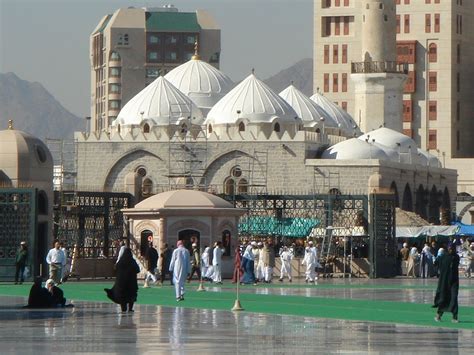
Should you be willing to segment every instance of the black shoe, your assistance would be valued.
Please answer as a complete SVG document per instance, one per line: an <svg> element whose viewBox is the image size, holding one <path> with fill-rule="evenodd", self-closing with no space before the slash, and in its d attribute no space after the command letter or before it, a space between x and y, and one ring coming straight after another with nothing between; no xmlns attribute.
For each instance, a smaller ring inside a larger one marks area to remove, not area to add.
<svg viewBox="0 0 474 355"><path fill-rule="evenodd" d="M279 279L280 282L283 282L283 279Z"/></svg>

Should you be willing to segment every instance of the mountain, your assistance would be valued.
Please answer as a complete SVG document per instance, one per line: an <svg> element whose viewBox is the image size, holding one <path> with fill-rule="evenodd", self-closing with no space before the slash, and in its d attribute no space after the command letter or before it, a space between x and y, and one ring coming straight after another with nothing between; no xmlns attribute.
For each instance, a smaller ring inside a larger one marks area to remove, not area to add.
<svg viewBox="0 0 474 355"><path fill-rule="evenodd" d="M313 60L310 58L306 58L287 68L281 71L275 75L263 81L277 93L279 93L289 86L292 81L294 86L308 96L312 96L314 92L313 89Z"/></svg>
<svg viewBox="0 0 474 355"><path fill-rule="evenodd" d="M79 118L67 110L40 84L36 82L30 82L21 79L13 73L0 73L0 129L6 129L8 126L8 120L12 118L14 128L29 133L42 139L49 138L60 139L73 138L73 131L83 131L85 127L84 119Z"/></svg>

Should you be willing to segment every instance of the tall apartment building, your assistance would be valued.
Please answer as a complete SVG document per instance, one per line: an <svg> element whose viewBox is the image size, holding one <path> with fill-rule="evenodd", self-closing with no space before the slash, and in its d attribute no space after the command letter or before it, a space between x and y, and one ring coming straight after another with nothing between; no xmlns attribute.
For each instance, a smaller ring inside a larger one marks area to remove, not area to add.
<svg viewBox="0 0 474 355"><path fill-rule="evenodd" d="M116 117L123 106L149 83L179 65L191 59L195 51L195 43L199 43L199 54L201 59L218 68L220 60L220 30L212 17L207 12L200 10L193 12L180 12L170 4L162 8L134 8L118 9L115 13L104 16L90 36L91 84L91 114L90 131L99 132L107 128Z"/></svg>
<svg viewBox="0 0 474 355"><path fill-rule="evenodd" d="M402 121L403 133L413 138L420 147L439 157L446 167L457 169L459 174L458 191L474 194L474 158L474 141L471 137L474 132L474 32L472 17L474 19L474 1L464 0L383 0L383 6L396 6L396 19L397 61L408 63L408 78L405 84L403 98L403 114ZM314 87L348 111L359 124L360 118L354 109L355 103L354 84L350 79L352 62L361 62L361 33L363 17L362 0L314 0Z"/></svg>

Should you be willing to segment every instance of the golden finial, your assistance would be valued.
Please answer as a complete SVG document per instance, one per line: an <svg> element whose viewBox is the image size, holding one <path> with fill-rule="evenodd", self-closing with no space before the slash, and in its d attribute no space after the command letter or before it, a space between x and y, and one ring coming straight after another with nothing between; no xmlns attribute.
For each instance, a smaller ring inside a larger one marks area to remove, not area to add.
<svg viewBox="0 0 474 355"><path fill-rule="evenodd" d="M11 120L8 120L8 128L9 130L13 130L13 120L9 119Z"/></svg>
<svg viewBox="0 0 474 355"><path fill-rule="evenodd" d="M198 49L199 49L198 45L198 41L196 39L194 49L195 50L194 54L191 59L194 60L200 60L200 57L198 53Z"/></svg>

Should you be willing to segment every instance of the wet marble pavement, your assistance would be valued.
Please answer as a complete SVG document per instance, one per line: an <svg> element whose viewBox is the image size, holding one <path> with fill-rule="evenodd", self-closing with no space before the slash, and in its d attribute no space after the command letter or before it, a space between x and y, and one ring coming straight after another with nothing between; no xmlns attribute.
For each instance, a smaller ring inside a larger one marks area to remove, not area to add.
<svg viewBox="0 0 474 355"><path fill-rule="evenodd" d="M241 312L190 309L144 305L137 305L135 313L120 314L116 305L109 303L75 302L76 307L71 309L31 310L18 308L25 303L25 298L0 296L0 354L98 353L117 354L229 354L237 353L260 354L281 354L348 353L355 354L378 353L400 353L461 354L474 353L474 335L472 331L355 321L349 321L260 314ZM270 288L260 287L253 292L304 294L328 297L401 300L420 299L424 295L432 297L432 290L405 289L393 290L363 288L359 289ZM460 304L472 306L474 290L461 290ZM412 281L420 285L420 280L395 281L383 280L384 285L388 283L410 285ZM251 288L243 291L252 293ZM327 281L335 284L339 281Z"/></svg>

